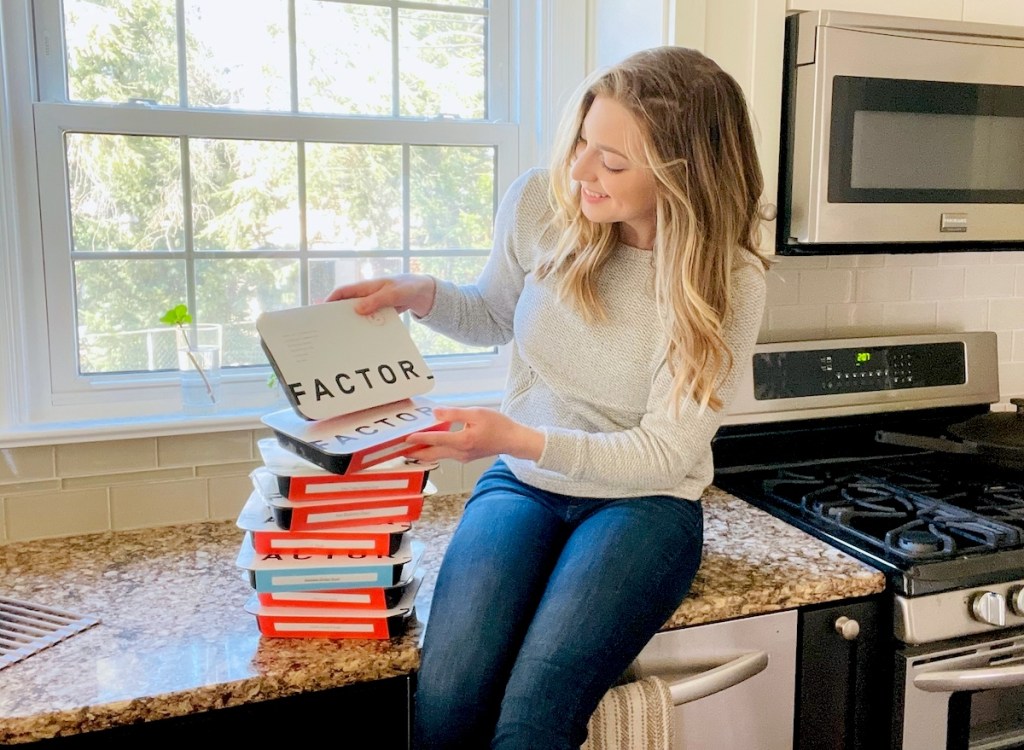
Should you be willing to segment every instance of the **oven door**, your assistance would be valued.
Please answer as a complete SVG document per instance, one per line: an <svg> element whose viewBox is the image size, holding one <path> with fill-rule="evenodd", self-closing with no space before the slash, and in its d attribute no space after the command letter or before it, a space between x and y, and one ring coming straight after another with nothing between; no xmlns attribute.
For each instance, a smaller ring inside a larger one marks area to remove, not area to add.
<svg viewBox="0 0 1024 750"><path fill-rule="evenodd" d="M898 651L896 656L897 694L897 719L895 747L904 750L991 750L1024 747L1024 629L1018 629L1012 637L984 637L959 639Z"/></svg>

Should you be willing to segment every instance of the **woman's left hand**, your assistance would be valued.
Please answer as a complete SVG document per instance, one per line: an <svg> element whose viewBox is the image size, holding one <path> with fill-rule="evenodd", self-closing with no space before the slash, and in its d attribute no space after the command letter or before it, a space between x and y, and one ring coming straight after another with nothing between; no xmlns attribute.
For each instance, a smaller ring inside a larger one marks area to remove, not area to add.
<svg viewBox="0 0 1024 750"><path fill-rule="evenodd" d="M539 459L544 447L544 435L540 431L521 424L493 409L475 408L435 407L433 414L438 420L461 424L461 428L448 431L441 430L415 433L406 438L406 442L425 446L407 456L412 459L430 461L450 458L462 462L468 462L476 459L503 453L514 457L533 460Z"/></svg>

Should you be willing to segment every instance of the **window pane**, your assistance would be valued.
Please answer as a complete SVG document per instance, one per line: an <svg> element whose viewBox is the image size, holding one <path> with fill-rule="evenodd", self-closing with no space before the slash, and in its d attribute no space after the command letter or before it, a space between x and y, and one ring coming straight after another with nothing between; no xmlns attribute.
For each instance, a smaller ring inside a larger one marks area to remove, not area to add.
<svg viewBox="0 0 1024 750"><path fill-rule="evenodd" d="M188 0L185 4L186 53L188 77L188 98L190 106L246 109L251 110L290 110L289 49L287 3L282 0L248 0L244 3L203 0Z"/></svg>
<svg viewBox="0 0 1024 750"><path fill-rule="evenodd" d="M474 15L413 10L399 12L400 111L402 115L430 117L447 115L470 119L486 119L486 24L483 17Z"/></svg>
<svg viewBox="0 0 1024 750"><path fill-rule="evenodd" d="M129 260L87 260L75 262L77 332L80 373L89 374L168 369L177 367L175 334L172 327L161 324L159 320L166 310L185 299L186 292L184 262L180 260L133 259Z"/></svg>
<svg viewBox="0 0 1024 750"><path fill-rule="evenodd" d="M300 304L299 263L295 259L219 258L196 262L196 294L198 318L204 323L214 323L222 325L223 341L222 365L227 366L264 365L268 362L261 348L254 322L263 311L295 307Z"/></svg>
<svg viewBox="0 0 1024 750"><path fill-rule="evenodd" d="M178 76L175 11L175 0L148 0L144 3L137 0L63 0L64 26L67 54L68 93L70 100L114 102L145 100L164 105L178 105Z"/></svg>
<svg viewBox="0 0 1024 750"><path fill-rule="evenodd" d="M486 8L488 4L486 0L418 0L423 4L430 4L471 8Z"/></svg>
<svg viewBox="0 0 1024 750"><path fill-rule="evenodd" d="M390 10L385 8L334 2L313 2L302 0L296 4L297 72L300 111L381 116L392 114L392 35Z"/></svg>
<svg viewBox="0 0 1024 750"><path fill-rule="evenodd" d="M486 255L473 257L421 258L411 258L411 272L430 274L442 279L459 284L473 283L478 277L486 261ZM495 351L495 347L479 347L462 344L432 330L410 318L410 333L421 353L425 356L436 356L462 354L490 353Z"/></svg>
<svg viewBox="0 0 1024 750"><path fill-rule="evenodd" d="M194 234L196 250L232 251L266 249L297 249L299 245L299 218L296 143L264 141L191 139L190 144Z"/></svg>
<svg viewBox="0 0 1024 750"><path fill-rule="evenodd" d="M75 251L180 250L183 246L183 209L179 141L175 138L68 133L65 138L68 169L73 246Z"/></svg>
<svg viewBox="0 0 1024 750"><path fill-rule="evenodd" d="M402 259L393 257L376 257L372 258L317 259L309 261L310 277L310 304L320 304L335 287L370 278L378 278L401 273L403 268Z"/></svg>
<svg viewBox="0 0 1024 750"><path fill-rule="evenodd" d="M410 247L416 249L489 249L491 244L494 196L495 149L487 147L417 147L410 148Z"/></svg>

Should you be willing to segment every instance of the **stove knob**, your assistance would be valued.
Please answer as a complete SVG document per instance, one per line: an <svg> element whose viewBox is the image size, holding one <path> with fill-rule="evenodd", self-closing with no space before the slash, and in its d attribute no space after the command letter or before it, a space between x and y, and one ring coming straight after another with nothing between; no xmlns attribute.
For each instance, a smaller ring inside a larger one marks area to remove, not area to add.
<svg viewBox="0 0 1024 750"><path fill-rule="evenodd" d="M1024 616L1024 586L1018 586L1011 589L1008 593L1009 606L1012 613L1019 616Z"/></svg>
<svg viewBox="0 0 1024 750"><path fill-rule="evenodd" d="M996 592L986 591L973 596L970 601L970 613L975 620L995 626L1005 626L1006 600L1004 596Z"/></svg>

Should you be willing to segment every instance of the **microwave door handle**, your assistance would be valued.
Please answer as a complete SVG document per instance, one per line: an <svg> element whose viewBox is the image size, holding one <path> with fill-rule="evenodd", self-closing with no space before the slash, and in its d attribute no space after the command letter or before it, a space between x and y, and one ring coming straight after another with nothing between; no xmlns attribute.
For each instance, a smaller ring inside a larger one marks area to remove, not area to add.
<svg viewBox="0 0 1024 750"><path fill-rule="evenodd" d="M669 682L669 687L674 705L679 706L721 692L742 682L760 673L767 667L769 659L767 652L757 651L742 654L727 662L682 679L674 679L670 676L691 666L683 659L666 659L657 663L648 663L641 673L633 673L633 677L656 676L661 671ZM699 666L707 665L705 660Z"/></svg>
<svg viewBox="0 0 1024 750"><path fill-rule="evenodd" d="M1008 666L929 672L916 675L913 680L915 687L927 692L956 692L1018 687L1024 685L1024 663Z"/></svg>

